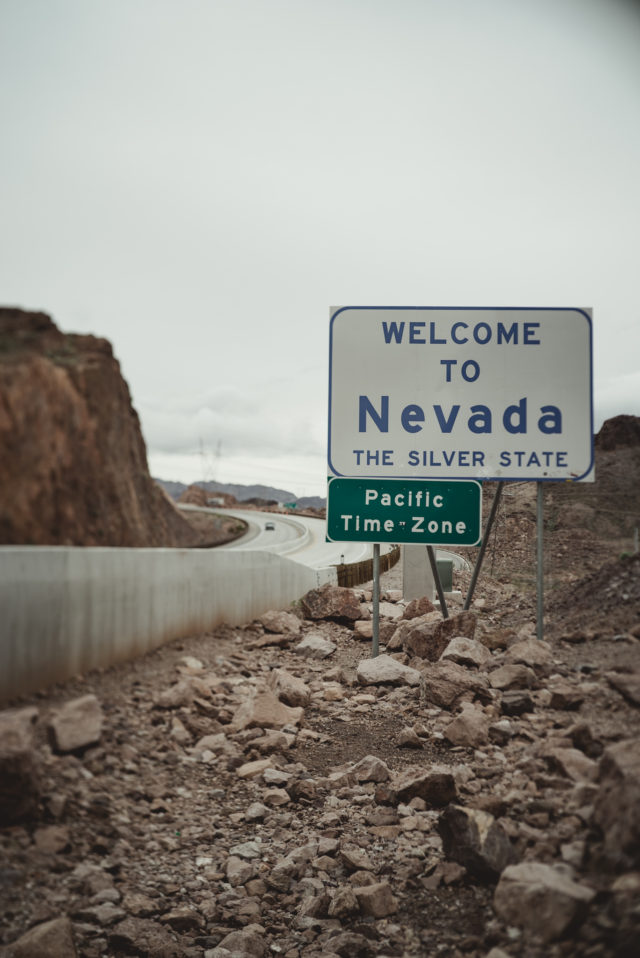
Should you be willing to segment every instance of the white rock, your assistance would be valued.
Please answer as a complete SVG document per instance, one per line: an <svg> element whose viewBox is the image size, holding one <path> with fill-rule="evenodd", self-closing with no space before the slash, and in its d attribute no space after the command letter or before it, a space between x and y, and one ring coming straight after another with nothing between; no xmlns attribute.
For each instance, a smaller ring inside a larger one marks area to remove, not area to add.
<svg viewBox="0 0 640 958"><path fill-rule="evenodd" d="M382 654L374 658L366 659L360 661L357 668L357 678L361 685L371 685L388 683L393 684L402 684L412 686L420 685L420 672L401 663L389 655Z"/></svg>

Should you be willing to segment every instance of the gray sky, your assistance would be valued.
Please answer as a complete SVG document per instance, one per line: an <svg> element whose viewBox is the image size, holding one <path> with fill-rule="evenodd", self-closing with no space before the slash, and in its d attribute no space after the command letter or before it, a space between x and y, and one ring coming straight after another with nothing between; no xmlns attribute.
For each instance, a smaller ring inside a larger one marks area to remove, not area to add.
<svg viewBox="0 0 640 958"><path fill-rule="evenodd" d="M0 0L0 302L49 312L64 331L91 332L111 339L141 419L153 474L167 479L265 482L307 495L325 492L329 306L356 304L491 306L593 306L595 426L618 412L640 414L640 7L629 0L128 0Z"/></svg>

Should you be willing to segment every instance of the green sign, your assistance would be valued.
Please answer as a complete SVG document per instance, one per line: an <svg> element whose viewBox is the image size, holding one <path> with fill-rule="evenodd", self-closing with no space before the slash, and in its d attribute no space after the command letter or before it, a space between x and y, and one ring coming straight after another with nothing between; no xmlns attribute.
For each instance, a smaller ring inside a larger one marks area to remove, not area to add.
<svg viewBox="0 0 640 958"><path fill-rule="evenodd" d="M479 543L481 536L481 483L474 480L419 480L347 478L335 477L329 479L327 498L327 538L333 541L349 541L407 543L430 545L472 546Z"/></svg>

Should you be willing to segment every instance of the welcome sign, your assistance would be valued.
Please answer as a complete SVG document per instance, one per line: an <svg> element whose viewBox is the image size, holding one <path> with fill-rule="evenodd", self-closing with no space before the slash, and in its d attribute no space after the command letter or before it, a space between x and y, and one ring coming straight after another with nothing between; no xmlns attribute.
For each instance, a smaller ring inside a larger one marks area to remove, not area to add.
<svg viewBox="0 0 640 958"><path fill-rule="evenodd" d="M593 480L592 351L592 322L590 310L574 308L538 308L337 307L330 312L329 471L336 476L406 478L525 480Z"/></svg>

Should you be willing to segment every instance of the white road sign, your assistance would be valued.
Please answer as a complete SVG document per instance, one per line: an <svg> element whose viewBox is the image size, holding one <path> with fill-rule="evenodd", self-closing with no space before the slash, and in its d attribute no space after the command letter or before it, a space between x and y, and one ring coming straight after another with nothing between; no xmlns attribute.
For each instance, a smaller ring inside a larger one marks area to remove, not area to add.
<svg viewBox="0 0 640 958"><path fill-rule="evenodd" d="M332 475L349 476L455 479L588 480L593 479L592 326L590 309L564 308L335 307L331 310L330 337L329 417L328 463Z"/></svg>

